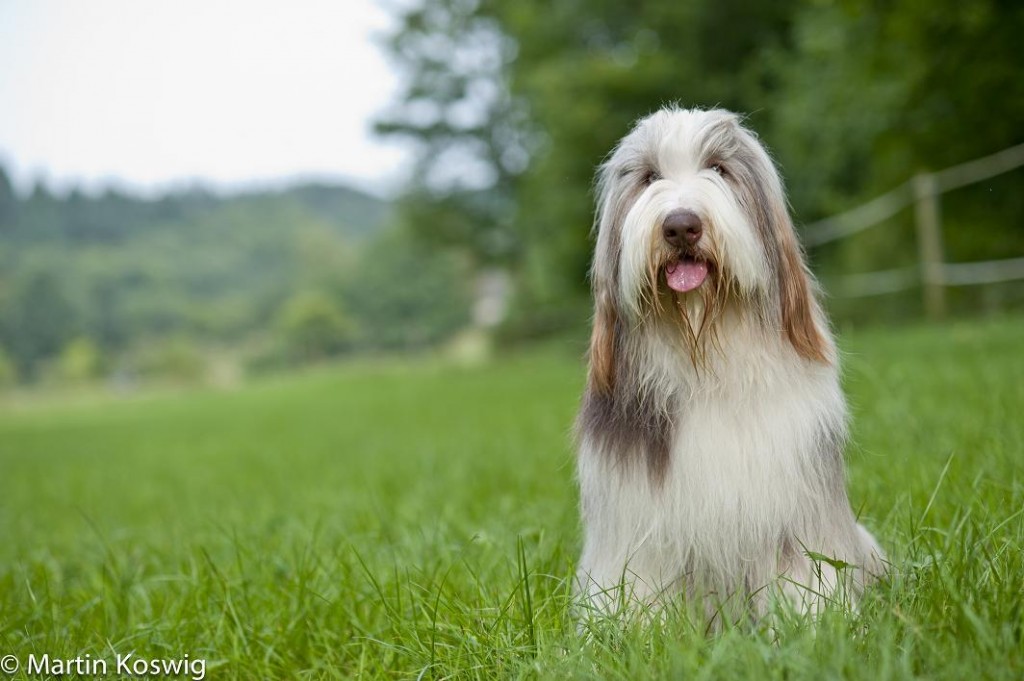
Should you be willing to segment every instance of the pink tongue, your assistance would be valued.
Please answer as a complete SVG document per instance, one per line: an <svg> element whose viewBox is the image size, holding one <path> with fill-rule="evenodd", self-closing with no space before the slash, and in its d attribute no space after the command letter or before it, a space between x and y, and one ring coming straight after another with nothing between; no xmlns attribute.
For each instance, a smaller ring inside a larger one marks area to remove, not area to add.
<svg viewBox="0 0 1024 681"><path fill-rule="evenodd" d="M666 266L666 277L668 286L678 292L687 292L697 288L703 283L707 275L708 271L706 262L685 259L681 259Z"/></svg>

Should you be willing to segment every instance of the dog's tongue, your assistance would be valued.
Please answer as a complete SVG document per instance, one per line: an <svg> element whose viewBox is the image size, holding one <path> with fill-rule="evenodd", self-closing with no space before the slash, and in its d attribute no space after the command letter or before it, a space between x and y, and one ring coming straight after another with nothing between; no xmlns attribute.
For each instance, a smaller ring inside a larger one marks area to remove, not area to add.
<svg viewBox="0 0 1024 681"><path fill-rule="evenodd" d="M666 279L669 287L678 292L687 292L695 289L703 283L708 273L707 262L688 259L680 259L666 266Z"/></svg>

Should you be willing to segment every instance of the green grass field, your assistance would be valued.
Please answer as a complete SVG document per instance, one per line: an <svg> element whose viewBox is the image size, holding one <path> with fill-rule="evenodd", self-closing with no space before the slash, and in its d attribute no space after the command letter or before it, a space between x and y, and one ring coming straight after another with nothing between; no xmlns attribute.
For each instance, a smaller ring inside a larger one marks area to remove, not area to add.
<svg viewBox="0 0 1024 681"><path fill-rule="evenodd" d="M848 453L851 499L895 563L891 579L871 591L856 614L831 611L813 627L795 620L770 629L741 626L711 636L684 618L671 618L650 629L612 628L580 640L570 617L568 587L580 539L568 433L583 377L576 350L545 349L469 370L426 361L346 365L257 383L232 393L198 392L136 399L4 405L0 423L0 655L16 655L24 679L29 654L113 660L117 653L140 657L205 659L207 679L460 678L606 678L751 679L1024 678L1024 319L861 333L842 337L855 440Z"/></svg>

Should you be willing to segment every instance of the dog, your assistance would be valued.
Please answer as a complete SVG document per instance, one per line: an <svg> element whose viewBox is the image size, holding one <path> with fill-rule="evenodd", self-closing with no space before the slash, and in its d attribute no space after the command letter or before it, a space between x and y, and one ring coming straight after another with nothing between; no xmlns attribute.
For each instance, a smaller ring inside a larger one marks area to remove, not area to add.
<svg viewBox="0 0 1024 681"><path fill-rule="evenodd" d="M587 381L575 428L584 543L575 581L577 600L585 613L659 610L676 596L712 619L737 610L756 619L785 603L804 613L818 613L836 598L854 604L866 585L885 572L884 554L875 540L855 519L846 493L843 457L848 409L840 386L837 351L791 219L780 175L759 139L730 111L667 107L639 121L597 170L596 246L590 275L595 305Z"/></svg>

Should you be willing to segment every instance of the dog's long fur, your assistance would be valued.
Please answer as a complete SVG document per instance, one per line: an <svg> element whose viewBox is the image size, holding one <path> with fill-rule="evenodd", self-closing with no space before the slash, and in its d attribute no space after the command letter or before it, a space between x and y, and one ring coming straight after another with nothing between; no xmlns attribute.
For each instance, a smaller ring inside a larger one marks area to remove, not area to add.
<svg viewBox="0 0 1024 681"><path fill-rule="evenodd" d="M835 346L794 230L778 171L755 136L730 111L666 108L640 121L599 169L595 256L591 273L595 307L587 386L577 422L578 468L585 538L576 587L584 606L603 613L632 603L656 607L682 593L713 616L725 602L743 603L743 611L762 615L777 598L814 612L841 588L853 599L884 567L880 546L853 517L845 488L843 456L847 410L840 386ZM700 217L704 232L686 256L706 262L710 274L697 289L681 294L666 286L665 266L681 255L662 235L666 215L676 210L691 210Z"/></svg>

